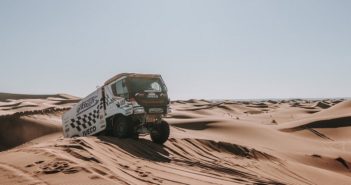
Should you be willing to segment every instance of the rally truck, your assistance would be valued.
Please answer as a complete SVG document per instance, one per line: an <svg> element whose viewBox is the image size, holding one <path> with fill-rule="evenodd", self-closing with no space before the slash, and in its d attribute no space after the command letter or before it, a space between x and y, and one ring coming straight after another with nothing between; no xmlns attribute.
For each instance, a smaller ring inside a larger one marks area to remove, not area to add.
<svg viewBox="0 0 351 185"><path fill-rule="evenodd" d="M153 142L161 144L167 141L170 133L170 129L168 123L162 119L170 110L170 100L167 93L167 88L161 76L156 74L121 73L115 76L105 82L103 86L98 88L88 96L84 98L63 115L62 119L63 123L63 129L64 137L72 137L98 135L107 135L122 138L137 138L141 135L145 135L149 134Z"/></svg>

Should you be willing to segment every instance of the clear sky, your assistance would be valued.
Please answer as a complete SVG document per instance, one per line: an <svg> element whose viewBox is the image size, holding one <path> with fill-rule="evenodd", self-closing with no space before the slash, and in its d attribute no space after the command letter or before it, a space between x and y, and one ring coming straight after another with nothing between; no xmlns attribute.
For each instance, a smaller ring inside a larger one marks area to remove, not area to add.
<svg viewBox="0 0 351 185"><path fill-rule="evenodd" d="M25 93L65 93L81 96L91 93L96 87L115 74L125 72L158 73L162 74L170 92L171 99L205 98L210 99L275 98L303 97L308 98L333 97L351 97L351 1L333 0L208 0L126 0L122 1L114 0L54 0L0 0L0 92Z"/></svg>

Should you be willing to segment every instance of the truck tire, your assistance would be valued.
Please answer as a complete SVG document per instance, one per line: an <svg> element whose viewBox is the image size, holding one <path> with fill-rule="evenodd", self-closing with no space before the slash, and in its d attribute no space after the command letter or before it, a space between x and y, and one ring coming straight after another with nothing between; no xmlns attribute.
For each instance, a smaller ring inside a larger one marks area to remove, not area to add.
<svg viewBox="0 0 351 185"><path fill-rule="evenodd" d="M170 129L168 123L164 121L162 121L159 123L154 125L152 131L150 132L150 136L153 142L158 144L162 144L166 142L168 139L170 133Z"/></svg>
<svg viewBox="0 0 351 185"><path fill-rule="evenodd" d="M132 136L133 130L133 124L125 117L121 116L119 117L113 118L112 132L113 136L121 138L127 138Z"/></svg>

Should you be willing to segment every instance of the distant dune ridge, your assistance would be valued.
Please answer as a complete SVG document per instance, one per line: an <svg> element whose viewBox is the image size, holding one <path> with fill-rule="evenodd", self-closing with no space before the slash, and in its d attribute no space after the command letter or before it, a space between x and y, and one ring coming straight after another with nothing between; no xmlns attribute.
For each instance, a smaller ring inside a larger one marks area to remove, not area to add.
<svg viewBox="0 0 351 185"><path fill-rule="evenodd" d="M234 101L230 100L216 101L201 100L172 101L172 113L165 119L171 124L171 136L164 146L155 144L147 137L138 140L99 136L62 138L61 115L80 100L76 97L62 94L52 95L27 95L0 93L0 184L131 184L351 184L351 101L340 99L308 100L299 99L291 100Z"/></svg>

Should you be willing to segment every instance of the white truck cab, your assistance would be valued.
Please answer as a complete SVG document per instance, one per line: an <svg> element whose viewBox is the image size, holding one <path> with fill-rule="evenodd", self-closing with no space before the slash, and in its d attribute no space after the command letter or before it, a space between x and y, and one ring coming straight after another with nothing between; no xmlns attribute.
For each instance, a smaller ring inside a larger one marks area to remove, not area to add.
<svg viewBox="0 0 351 185"><path fill-rule="evenodd" d="M162 119L170 110L169 105L170 101L167 92L167 88L161 76L154 74L121 73L115 76L105 82L103 86L98 88L92 93L83 99L64 114L62 118L63 122L63 132L65 137L87 136L99 134L111 135L122 138L137 138L142 134L150 134L152 140L156 143L162 144L167 141L170 132L168 123Z"/></svg>

